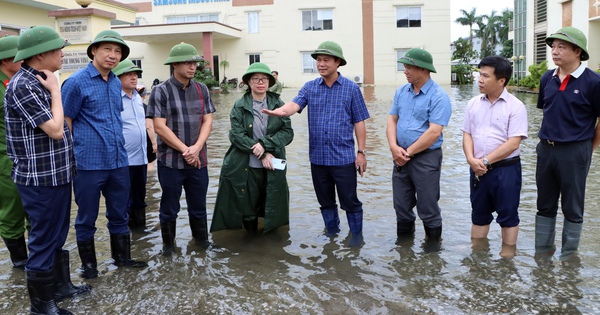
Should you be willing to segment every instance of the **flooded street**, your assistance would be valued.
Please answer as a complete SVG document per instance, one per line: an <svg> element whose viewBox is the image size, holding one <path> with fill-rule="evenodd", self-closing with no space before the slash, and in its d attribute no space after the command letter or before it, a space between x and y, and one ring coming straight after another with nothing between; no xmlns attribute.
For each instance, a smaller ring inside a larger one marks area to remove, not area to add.
<svg viewBox="0 0 600 315"><path fill-rule="evenodd" d="M391 185L392 162L385 134L388 113L396 87L362 88L371 117L367 122L368 168L364 178L359 178L359 195L364 207L364 247L352 248L347 246L348 224L342 212L340 235L332 238L323 235L323 223L312 185L308 155L307 114L292 116L295 139L288 147L288 180L290 188L290 225L265 235L250 235L244 231L224 231L212 234L213 245L207 251L193 244L184 200L177 223L176 254L172 257L161 257L162 242L158 218L159 186L155 172L149 173L147 230L132 236L132 258L149 261L146 269L118 269L112 263L106 220L103 209L97 223L96 245L100 277L87 281L94 289L90 295L62 302L58 304L76 314L515 314L600 314L600 242L595 238L600 226L600 155L595 151L588 180L585 219L580 249L581 265L563 265L557 260L540 264L534 260L535 174L535 147L542 112L535 108L536 94L517 94L527 105L529 120L529 138L522 143L523 183L520 212L521 223L516 255L513 259L500 258L501 243L499 226L494 222L491 227L489 244L472 244L470 238L470 208L468 182L468 166L462 152L462 134L460 130L467 101L479 93L475 86L445 87L452 99L453 113L449 126L444 129L443 163L440 202L444 224L442 250L430 251L423 247L424 231L418 219L414 242L396 243L396 228ZM225 95L213 95L216 106L213 131L208 141L210 185L208 195L209 225L217 191L220 166L228 146L229 112L240 91ZM29 303L24 272L12 269L7 251L2 244L0 251L0 314L28 314ZM75 284L82 282L78 275L80 262L75 241L75 230L71 227L65 248L70 250L72 278ZM284 102L296 96L297 89L285 88L282 95ZM560 248L563 215L559 215L556 245ZM77 209L74 203L71 219L73 225Z"/></svg>

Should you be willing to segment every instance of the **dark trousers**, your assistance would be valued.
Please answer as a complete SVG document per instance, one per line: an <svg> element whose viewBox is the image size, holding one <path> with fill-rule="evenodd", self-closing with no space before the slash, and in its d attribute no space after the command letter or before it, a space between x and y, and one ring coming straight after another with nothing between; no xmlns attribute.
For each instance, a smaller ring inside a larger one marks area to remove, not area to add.
<svg viewBox="0 0 600 315"><path fill-rule="evenodd" d="M520 200L520 195L522 184L522 171L521 162L500 167L494 167L485 174L477 178L471 168L470 171L470 198L472 206L471 220L473 224L483 226L488 225L494 220L493 213L496 212L497 216L496 221L502 228L506 228L518 226L520 222L518 211Z"/></svg>
<svg viewBox="0 0 600 315"><path fill-rule="evenodd" d="M61 250L65 243L69 229L71 205L71 183L63 185L46 187L38 186L29 186L17 185L24 208L29 217L31 226L28 239L29 256L26 266L26 271L41 272L51 271L53 268L56 250Z"/></svg>
<svg viewBox="0 0 600 315"><path fill-rule="evenodd" d="M314 188L321 210L337 210L337 205L335 195L337 188L337 193L340 203L341 208L348 212L357 212L362 211L362 204L357 196L357 172L354 163L340 166L324 166L311 163L311 173Z"/></svg>
<svg viewBox="0 0 600 315"><path fill-rule="evenodd" d="M394 167L392 177L393 199L394 208L396 213L397 222L405 223L414 222L416 218L413 208L416 206L419 217L425 226L431 228L436 228L442 226L441 210L438 204L440 196L440 183L441 167L443 156L441 149L426 152L413 158L406 164L399 169Z"/></svg>
<svg viewBox="0 0 600 315"><path fill-rule="evenodd" d="M180 207L180 199L182 192L182 187L185 191L189 216L198 219L207 219L206 204L206 197L209 181L207 167L199 169L176 169L170 168L158 161L157 166L159 180L162 190L162 195L160 203L159 218L161 222L171 222L176 221Z"/></svg>
<svg viewBox="0 0 600 315"><path fill-rule="evenodd" d="M99 212L100 194L104 195L106 207L106 216L108 220L107 226L110 234L118 235L129 234L128 221L128 204L130 187L128 166L111 170L97 170L99 171L78 170L78 174L74 182L74 187L75 199L79 209L77 215L75 222L76 237L78 242L85 242L93 239L96 229L95 225Z"/></svg>
<svg viewBox="0 0 600 315"><path fill-rule="evenodd" d="M536 172L537 198L537 203L538 215L552 218L557 216L559 196L561 201L561 208L566 220L575 223L583 223L585 193L586 181L590 166L592 157L592 142L591 141L583 141L553 146L542 141L536 146L537 160Z"/></svg>
<svg viewBox="0 0 600 315"><path fill-rule="evenodd" d="M146 195L147 169L147 165L136 165L134 166L129 166L130 188L129 198L128 205L130 209L144 209L147 205L145 201Z"/></svg>

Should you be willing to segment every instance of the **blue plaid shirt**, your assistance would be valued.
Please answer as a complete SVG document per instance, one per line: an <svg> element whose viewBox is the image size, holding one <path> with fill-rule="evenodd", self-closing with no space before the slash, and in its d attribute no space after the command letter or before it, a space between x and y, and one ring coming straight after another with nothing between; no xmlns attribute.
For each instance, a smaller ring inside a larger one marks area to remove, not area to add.
<svg viewBox="0 0 600 315"><path fill-rule="evenodd" d="M104 80L91 61L87 67L76 72L65 81L62 88L62 94L65 116L72 119L72 123L75 155L77 159L77 168L81 170L109 170L129 166L123 133L123 124L121 114L123 107L121 95L122 86L120 81L113 73L109 71L108 80Z"/></svg>
<svg viewBox="0 0 600 315"><path fill-rule="evenodd" d="M5 95L5 108L7 151L8 156L13 162L11 177L16 184L27 186L58 186L70 183L74 177L76 172L72 138L68 125L64 123L62 140L54 140L43 131L39 126L53 118L51 111L52 100L49 91L44 88L35 75L41 73L24 64L11 80Z"/></svg>
<svg viewBox="0 0 600 315"><path fill-rule="evenodd" d="M356 161L354 135L354 124L370 118L363 96L357 84L338 73L339 77L331 87L327 86L322 77L306 83L292 101L301 106L300 113L305 107L310 105L308 112L309 134L309 150L310 162L317 165L331 166L346 165Z"/></svg>

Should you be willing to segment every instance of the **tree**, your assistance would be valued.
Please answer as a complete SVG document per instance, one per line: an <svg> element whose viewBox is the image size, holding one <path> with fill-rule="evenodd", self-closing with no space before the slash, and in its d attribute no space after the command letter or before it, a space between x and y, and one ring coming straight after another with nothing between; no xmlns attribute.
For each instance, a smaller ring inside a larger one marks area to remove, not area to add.
<svg viewBox="0 0 600 315"><path fill-rule="evenodd" d="M476 23L479 28L473 32L481 39L481 49L480 58L496 54L495 48L500 42L499 36L500 30L502 26L501 21L501 16L496 15L496 11L493 9L490 15L484 15L477 17Z"/></svg>
<svg viewBox="0 0 600 315"><path fill-rule="evenodd" d="M461 63L469 64L472 59L476 57L477 53L472 49L472 45L467 40L463 38L459 38L459 39L453 42L455 49L452 56L452 60L460 60Z"/></svg>
<svg viewBox="0 0 600 315"><path fill-rule="evenodd" d="M463 16L456 19L455 22L460 24L464 26L469 26L469 42L472 48L473 30L473 25L476 23L477 19L476 12L476 8L471 8L473 9L469 12L463 9L460 9L460 13L461 12Z"/></svg>

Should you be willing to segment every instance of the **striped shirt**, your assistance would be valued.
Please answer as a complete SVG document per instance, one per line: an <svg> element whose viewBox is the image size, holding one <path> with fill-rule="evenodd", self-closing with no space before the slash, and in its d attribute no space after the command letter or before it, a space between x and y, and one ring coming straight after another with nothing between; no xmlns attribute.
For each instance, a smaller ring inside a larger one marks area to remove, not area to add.
<svg viewBox="0 0 600 315"><path fill-rule="evenodd" d="M365 120L370 117L360 89L357 84L338 73L339 77L331 87L327 86L322 77L306 83L292 101L300 106L300 112L309 105L308 115L309 131L309 150L310 162L317 165L332 166L346 165L355 162L354 124Z"/></svg>
<svg viewBox="0 0 600 315"><path fill-rule="evenodd" d="M86 67L73 74L64 82L61 93L64 107L65 116L72 119L72 123L75 155L77 159L77 169L82 170L110 170L129 166L123 133L123 125L121 115L123 105L121 96L122 86L120 81L113 72L109 72L108 81L104 80L102 76L91 62Z"/></svg>
<svg viewBox="0 0 600 315"><path fill-rule="evenodd" d="M49 91L44 88L35 75L41 73L24 64L11 80L5 95L5 106L7 153L13 164L11 175L12 180L18 185L31 186L58 186L70 183L76 174L72 137L68 125L64 123L62 140L54 140L43 131L39 126L53 118L51 107L52 100Z"/></svg>
<svg viewBox="0 0 600 315"><path fill-rule="evenodd" d="M209 94L208 88L204 84L193 81L184 89L183 84L176 80L175 77L172 77L153 88L150 97L148 107L148 116L155 118L165 118L167 127L187 146L191 146L195 144L199 137L203 116L215 112L215 108ZM194 167L185 162L181 152L169 146L158 137L157 146L157 157L160 162L168 167L178 169L188 169ZM199 153L200 157L201 167L207 166L207 155L206 143Z"/></svg>

